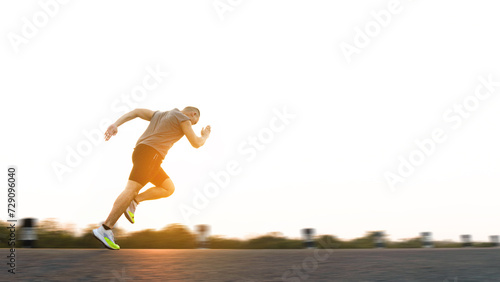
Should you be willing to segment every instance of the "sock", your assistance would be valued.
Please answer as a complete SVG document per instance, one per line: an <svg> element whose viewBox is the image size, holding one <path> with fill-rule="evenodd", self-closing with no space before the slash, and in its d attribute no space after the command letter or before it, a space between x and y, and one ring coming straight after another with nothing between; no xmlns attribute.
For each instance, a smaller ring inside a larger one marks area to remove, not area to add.
<svg viewBox="0 0 500 282"><path fill-rule="evenodd" d="M102 225L105 230L109 230L112 229L104 224L102 224Z"/></svg>

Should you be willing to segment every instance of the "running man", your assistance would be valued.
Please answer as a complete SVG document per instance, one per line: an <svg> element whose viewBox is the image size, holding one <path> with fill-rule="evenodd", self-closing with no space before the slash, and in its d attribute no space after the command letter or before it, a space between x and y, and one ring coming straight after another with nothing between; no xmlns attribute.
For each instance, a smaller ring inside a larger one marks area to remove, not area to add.
<svg viewBox="0 0 500 282"><path fill-rule="evenodd" d="M173 194L175 188L173 182L161 167L162 162L168 151L175 143L185 135L192 146L197 149L202 146L210 135L211 129L210 124L201 130L201 137L197 136L191 127L199 121L200 111L194 107L186 107L181 111L176 108L169 111L162 112L145 109L136 109L120 117L114 124L110 125L105 133L106 142L113 136L117 134L117 128L124 123L138 117L151 122L137 142L132 157L133 167L124 191L118 196L106 221L98 228L93 230L93 235L109 249L120 250L120 246L115 243L112 229L122 214L132 223L135 223L134 215L138 204L144 201L168 197ZM139 191L149 182L153 183L153 187L139 194Z"/></svg>

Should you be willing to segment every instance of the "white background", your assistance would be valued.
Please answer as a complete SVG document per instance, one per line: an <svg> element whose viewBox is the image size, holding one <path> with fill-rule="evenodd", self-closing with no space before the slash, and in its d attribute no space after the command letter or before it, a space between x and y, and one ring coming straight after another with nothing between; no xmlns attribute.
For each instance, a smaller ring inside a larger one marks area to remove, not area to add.
<svg viewBox="0 0 500 282"><path fill-rule="evenodd" d="M184 137L170 151L162 166L176 184L176 192L169 198L140 204L134 226L122 218L117 225L127 230L158 229L172 223L211 225L213 234L244 238L278 230L291 237L299 237L301 228L312 227L320 234L332 234L345 239L358 237L371 230L385 230L392 240L414 237L420 232L432 231L435 239L459 239L460 234L472 234L474 241L488 241L488 236L498 234L500 179L499 88L475 110L459 129L454 130L442 118L443 112L473 94L481 76L500 80L499 4L495 1L400 1L400 11L348 62L340 47L342 42L353 45L357 28L364 29L373 18L371 13L386 9L389 1L256 1L244 0L221 19L211 1L70 1L62 6L35 35L16 49L9 39L13 33L22 36L23 16L33 23L33 15L43 10L37 1L2 1L0 5L0 85L0 123L1 129L0 168L14 163L19 169L19 217L55 218L66 226L81 228L103 221L126 183L132 165L131 154L136 141L148 124L138 119L121 126L118 134L108 142L101 142L59 181L52 165L56 162L64 164L68 147L74 148L87 137L82 132L98 129L101 121L108 118L114 120L123 114L112 109L112 104L140 84L147 74L146 67L158 66L171 74L136 107L164 110L191 105L201 108L201 120L195 127L196 132L209 123L213 133L203 148L193 149ZM417 148L414 141L430 137L434 128L445 129L448 139L393 192L384 177L387 170L395 172L399 163L398 156L406 157ZM242 170L201 212L187 223L180 210L181 205L192 205L196 189L200 190L211 181L209 173L223 170L230 160L237 160ZM267 127L275 111L285 108L296 117L250 162L236 148ZM0 193L1 202L6 203L6 193Z"/></svg>

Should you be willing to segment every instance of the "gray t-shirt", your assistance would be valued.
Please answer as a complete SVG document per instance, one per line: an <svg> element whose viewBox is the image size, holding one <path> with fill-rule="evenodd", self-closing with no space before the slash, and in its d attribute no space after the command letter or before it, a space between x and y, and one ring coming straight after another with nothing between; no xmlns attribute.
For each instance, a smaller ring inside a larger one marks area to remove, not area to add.
<svg viewBox="0 0 500 282"><path fill-rule="evenodd" d="M150 146L157 150L162 155L163 159L172 145L184 136L181 126L181 122L189 120L189 118L176 108L172 110L162 112L158 111L154 112L149 125L137 142L136 145L142 144Z"/></svg>

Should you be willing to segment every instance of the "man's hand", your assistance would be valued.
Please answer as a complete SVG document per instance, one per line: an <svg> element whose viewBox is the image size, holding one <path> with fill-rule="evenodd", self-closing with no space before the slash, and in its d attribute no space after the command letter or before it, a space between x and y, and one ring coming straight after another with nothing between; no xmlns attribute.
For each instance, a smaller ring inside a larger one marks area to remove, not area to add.
<svg viewBox="0 0 500 282"><path fill-rule="evenodd" d="M208 125L204 128L202 128L201 132L201 136L207 138L209 137L211 130L211 129L210 125Z"/></svg>
<svg viewBox="0 0 500 282"><path fill-rule="evenodd" d="M117 132L117 128L116 124L111 124L108 128L106 132L105 133L105 141L108 141L112 136L116 135L118 131Z"/></svg>

